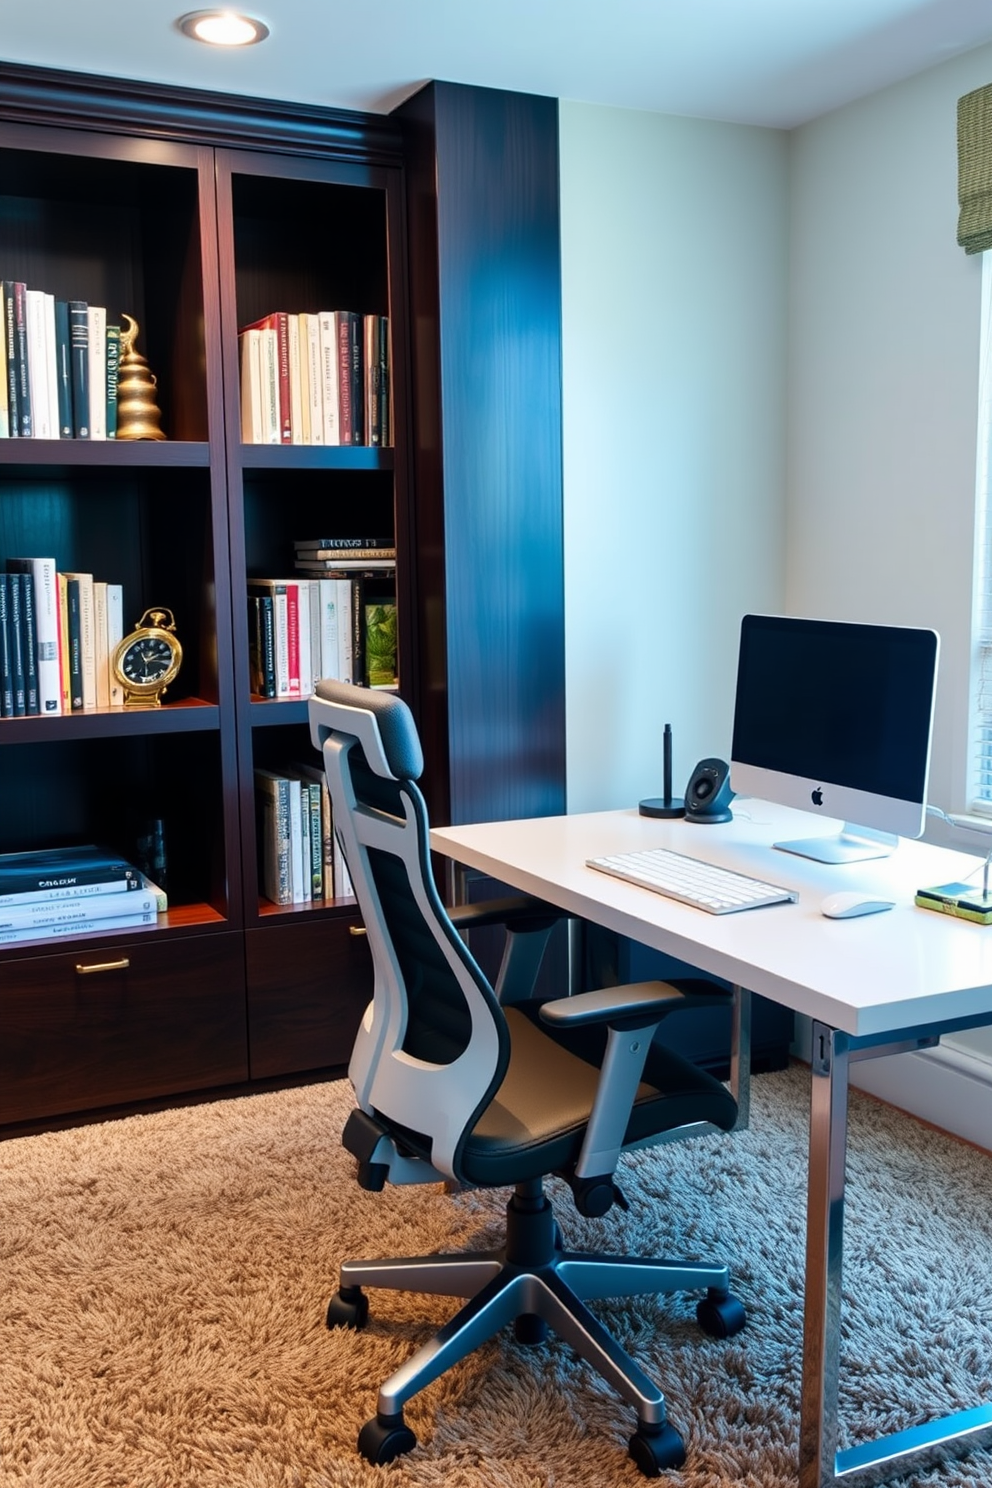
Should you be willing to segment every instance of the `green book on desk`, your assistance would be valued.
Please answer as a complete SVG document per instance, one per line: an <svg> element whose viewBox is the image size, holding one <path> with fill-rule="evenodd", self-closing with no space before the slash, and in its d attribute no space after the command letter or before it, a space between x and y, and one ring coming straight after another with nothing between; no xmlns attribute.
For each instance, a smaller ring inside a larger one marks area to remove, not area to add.
<svg viewBox="0 0 992 1488"><path fill-rule="evenodd" d="M934 887L918 889L915 896L915 902L918 906L934 910L982 924L992 923L992 896L984 895L981 890L972 885L962 882L952 882Z"/></svg>

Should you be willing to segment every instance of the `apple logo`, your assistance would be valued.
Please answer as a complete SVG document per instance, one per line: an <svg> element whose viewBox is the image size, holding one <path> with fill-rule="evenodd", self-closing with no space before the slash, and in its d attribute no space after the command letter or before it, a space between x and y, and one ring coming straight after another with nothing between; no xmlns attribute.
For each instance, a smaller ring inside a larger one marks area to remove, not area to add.
<svg viewBox="0 0 992 1488"><path fill-rule="evenodd" d="M823 804L823 793L821 788L815 788L811 793L811 800L814 805L818 807Z"/></svg>

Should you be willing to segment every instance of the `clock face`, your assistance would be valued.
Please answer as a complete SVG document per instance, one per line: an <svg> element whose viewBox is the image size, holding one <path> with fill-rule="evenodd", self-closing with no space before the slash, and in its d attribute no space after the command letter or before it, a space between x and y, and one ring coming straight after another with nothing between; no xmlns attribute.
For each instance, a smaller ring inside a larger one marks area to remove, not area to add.
<svg viewBox="0 0 992 1488"><path fill-rule="evenodd" d="M145 636L137 639L129 645L120 658L119 668L126 682L135 685L149 685L161 681L173 666L174 650L166 641L157 636Z"/></svg>

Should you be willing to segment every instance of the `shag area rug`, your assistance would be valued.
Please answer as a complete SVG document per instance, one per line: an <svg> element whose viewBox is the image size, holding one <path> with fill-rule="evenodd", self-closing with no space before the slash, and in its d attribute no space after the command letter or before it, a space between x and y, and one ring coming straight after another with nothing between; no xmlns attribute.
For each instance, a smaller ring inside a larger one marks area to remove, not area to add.
<svg viewBox="0 0 992 1488"><path fill-rule="evenodd" d="M560 1342L520 1350L508 1331L414 1399L405 1412L420 1445L388 1469L373 1469L355 1453L356 1432L374 1410L377 1385L456 1308L454 1301L371 1291L371 1321L362 1333L324 1328L324 1310L342 1258L497 1245L506 1192L445 1193L439 1186L362 1193L337 1138L352 1102L344 1081L218 1102L0 1143L0 1275L0 1484L51 1488L441 1488L611 1488L645 1482L625 1452L633 1414ZM560 1185L552 1185L566 1242L575 1247L726 1259L750 1315L746 1331L728 1342L713 1341L696 1328L692 1296L595 1304L609 1326L667 1393L671 1419L687 1440L688 1465L668 1479L677 1488L794 1488L801 1339L808 1073L800 1066L754 1080L751 1130L634 1155L619 1175L631 1206L596 1222L579 1219ZM850 1141L842 1405L845 1445L992 1397L992 1159L854 1092ZM903 1485L992 1485L992 1455L977 1451L948 1467L902 1478Z"/></svg>

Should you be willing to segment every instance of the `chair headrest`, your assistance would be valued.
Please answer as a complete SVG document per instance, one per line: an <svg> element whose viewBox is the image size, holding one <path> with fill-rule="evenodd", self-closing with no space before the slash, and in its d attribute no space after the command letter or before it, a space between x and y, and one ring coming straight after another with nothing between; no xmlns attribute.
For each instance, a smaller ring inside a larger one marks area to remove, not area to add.
<svg viewBox="0 0 992 1488"><path fill-rule="evenodd" d="M397 780L418 780L423 771L424 763L421 745L412 713L406 703L396 695L329 679L318 681L315 697L334 706L334 715L329 718L325 709L319 721L342 733L355 735L362 745L370 768L377 774L386 773Z"/></svg>

